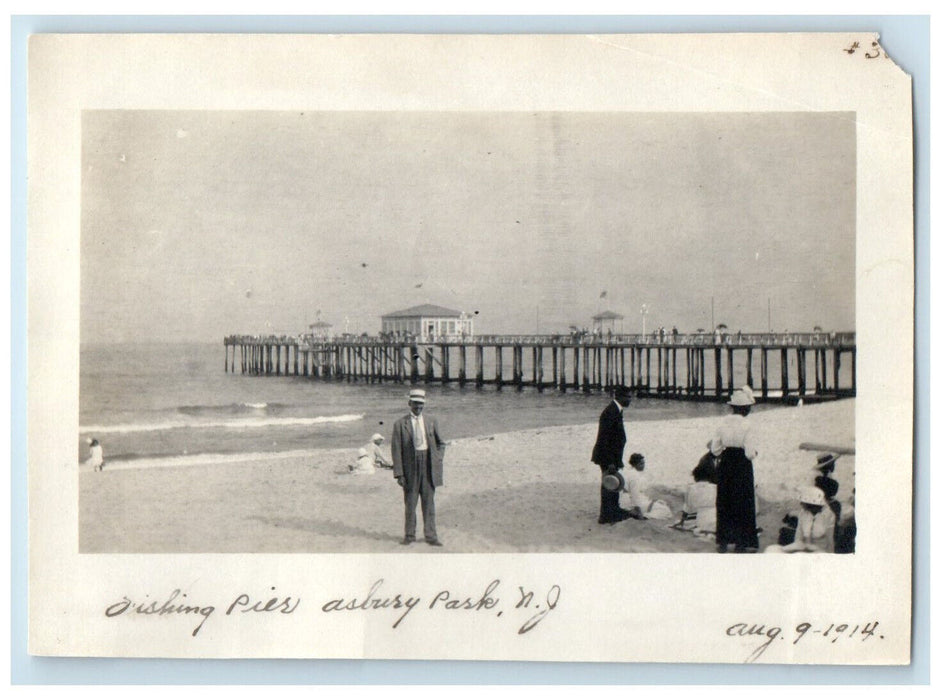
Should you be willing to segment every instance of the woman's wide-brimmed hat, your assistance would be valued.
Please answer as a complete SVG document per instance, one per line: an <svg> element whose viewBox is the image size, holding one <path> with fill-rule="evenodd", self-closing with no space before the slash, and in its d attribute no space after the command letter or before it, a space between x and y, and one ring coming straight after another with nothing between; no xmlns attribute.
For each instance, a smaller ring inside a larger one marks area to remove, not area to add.
<svg viewBox="0 0 941 700"><path fill-rule="evenodd" d="M817 456L814 469L823 469L832 468L837 460L838 456L830 453L822 453Z"/></svg>
<svg viewBox="0 0 941 700"><path fill-rule="evenodd" d="M804 504L818 506L826 506L826 499L822 490L816 487L807 486L801 489L799 497L800 502Z"/></svg>
<svg viewBox="0 0 941 700"><path fill-rule="evenodd" d="M751 388L747 385L734 391L728 405L735 406L749 406L755 404L754 394Z"/></svg>
<svg viewBox="0 0 941 700"><path fill-rule="evenodd" d="M602 484L605 489L609 491L619 491L623 489L625 483L623 475L619 472L614 472L607 474L603 477Z"/></svg>

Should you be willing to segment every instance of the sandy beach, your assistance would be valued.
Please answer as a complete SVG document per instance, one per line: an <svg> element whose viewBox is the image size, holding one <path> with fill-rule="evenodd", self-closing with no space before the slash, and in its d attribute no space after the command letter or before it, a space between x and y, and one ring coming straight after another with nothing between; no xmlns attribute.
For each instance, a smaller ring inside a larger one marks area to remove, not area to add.
<svg viewBox="0 0 941 700"><path fill-rule="evenodd" d="M599 469L589 461L597 427L592 423L488 435L451 441L445 456L445 484L437 491L438 530L444 550L417 543L407 549L398 544L403 528L402 494L388 469L371 475L351 476L345 467L355 459L356 447L235 462L80 473L80 552L264 552L387 553L594 552L714 552L713 543L670 528L671 521L631 521L599 526ZM762 547L775 542L783 513L796 506L795 489L812 482L815 453L799 449L800 443L809 441L850 446L854 444L854 400L845 400L824 404L762 411L749 417L760 445L755 467ZM650 496L665 500L678 515L686 485L718 422L716 417L632 422L627 411L628 453L641 452L646 456ZM839 499L848 499L854 484L854 457L841 457L834 476L840 483Z"/></svg>

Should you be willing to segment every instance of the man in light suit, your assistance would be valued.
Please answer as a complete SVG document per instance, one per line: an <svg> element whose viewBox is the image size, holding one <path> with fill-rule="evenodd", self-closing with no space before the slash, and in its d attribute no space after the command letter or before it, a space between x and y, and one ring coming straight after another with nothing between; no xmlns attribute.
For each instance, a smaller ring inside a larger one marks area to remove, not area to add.
<svg viewBox="0 0 941 700"><path fill-rule="evenodd" d="M624 468L623 454L626 443L626 435L623 419L623 410L629 406L631 399L630 389L624 387L617 387L614 392L614 397L600 415L598 432L592 455L592 462L600 466L602 478L607 474L616 472ZM601 505L598 523L609 524L621 521L630 517L630 512L620 507L618 490L609 491L602 484L601 491Z"/></svg>
<svg viewBox="0 0 941 700"><path fill-rule="evenodd" d="M436 533L434 497L435 489L443 483L443 456L446 443L440 437L436 419L422 414L425 403L425 390L412 389L409 396L410 413L395 422L392 433L391 446L393 465L393 475L404 491L405 514L405 535L399 544L408 545L415 541L417 520L416 508L419 498L421 502L425 541L432 546L443 546Z"/></svg>

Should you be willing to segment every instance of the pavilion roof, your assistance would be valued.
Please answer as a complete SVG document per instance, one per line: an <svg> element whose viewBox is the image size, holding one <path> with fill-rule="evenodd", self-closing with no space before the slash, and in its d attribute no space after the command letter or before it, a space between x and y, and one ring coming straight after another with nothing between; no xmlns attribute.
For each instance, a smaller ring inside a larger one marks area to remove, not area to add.
<svg viewBox="0 0 941 700"><path fill-rule="evenodd" d="M411 318L422 317L460 317L462 312L431 304L423 304L383 315L382 318L400 318L407 317Z"/></svg>
<svg viewBox="0 0 941 700"><path fill-rule="evenodd" d="M598 321L603 320L622 320L624 316L613 311L607 310L596 315L592 317L592 320Z"/></svg>

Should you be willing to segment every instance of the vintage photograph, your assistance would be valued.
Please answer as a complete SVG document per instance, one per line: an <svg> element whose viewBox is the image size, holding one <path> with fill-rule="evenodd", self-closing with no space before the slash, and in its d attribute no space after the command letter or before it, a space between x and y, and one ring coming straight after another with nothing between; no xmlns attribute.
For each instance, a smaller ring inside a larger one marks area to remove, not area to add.
<svg viewBox="0 0 941 700"><path fill-rule="evenodd" d="M855 545L856 247L856 121L853 112L775 112L161 111L112 109L81 112L81 248L78 541L81 553L509 553L513 552L852 553Z"/></svg>
<svg viewBox="0 0 941 700"><path fill-rule="evenodd" d="M29 40L28 397L29 654L61 657L220 659L340 659L855 665L909 664L912 629L913 250L911 81L871 34L704 34L565 35L41 35Z"/></svg>

